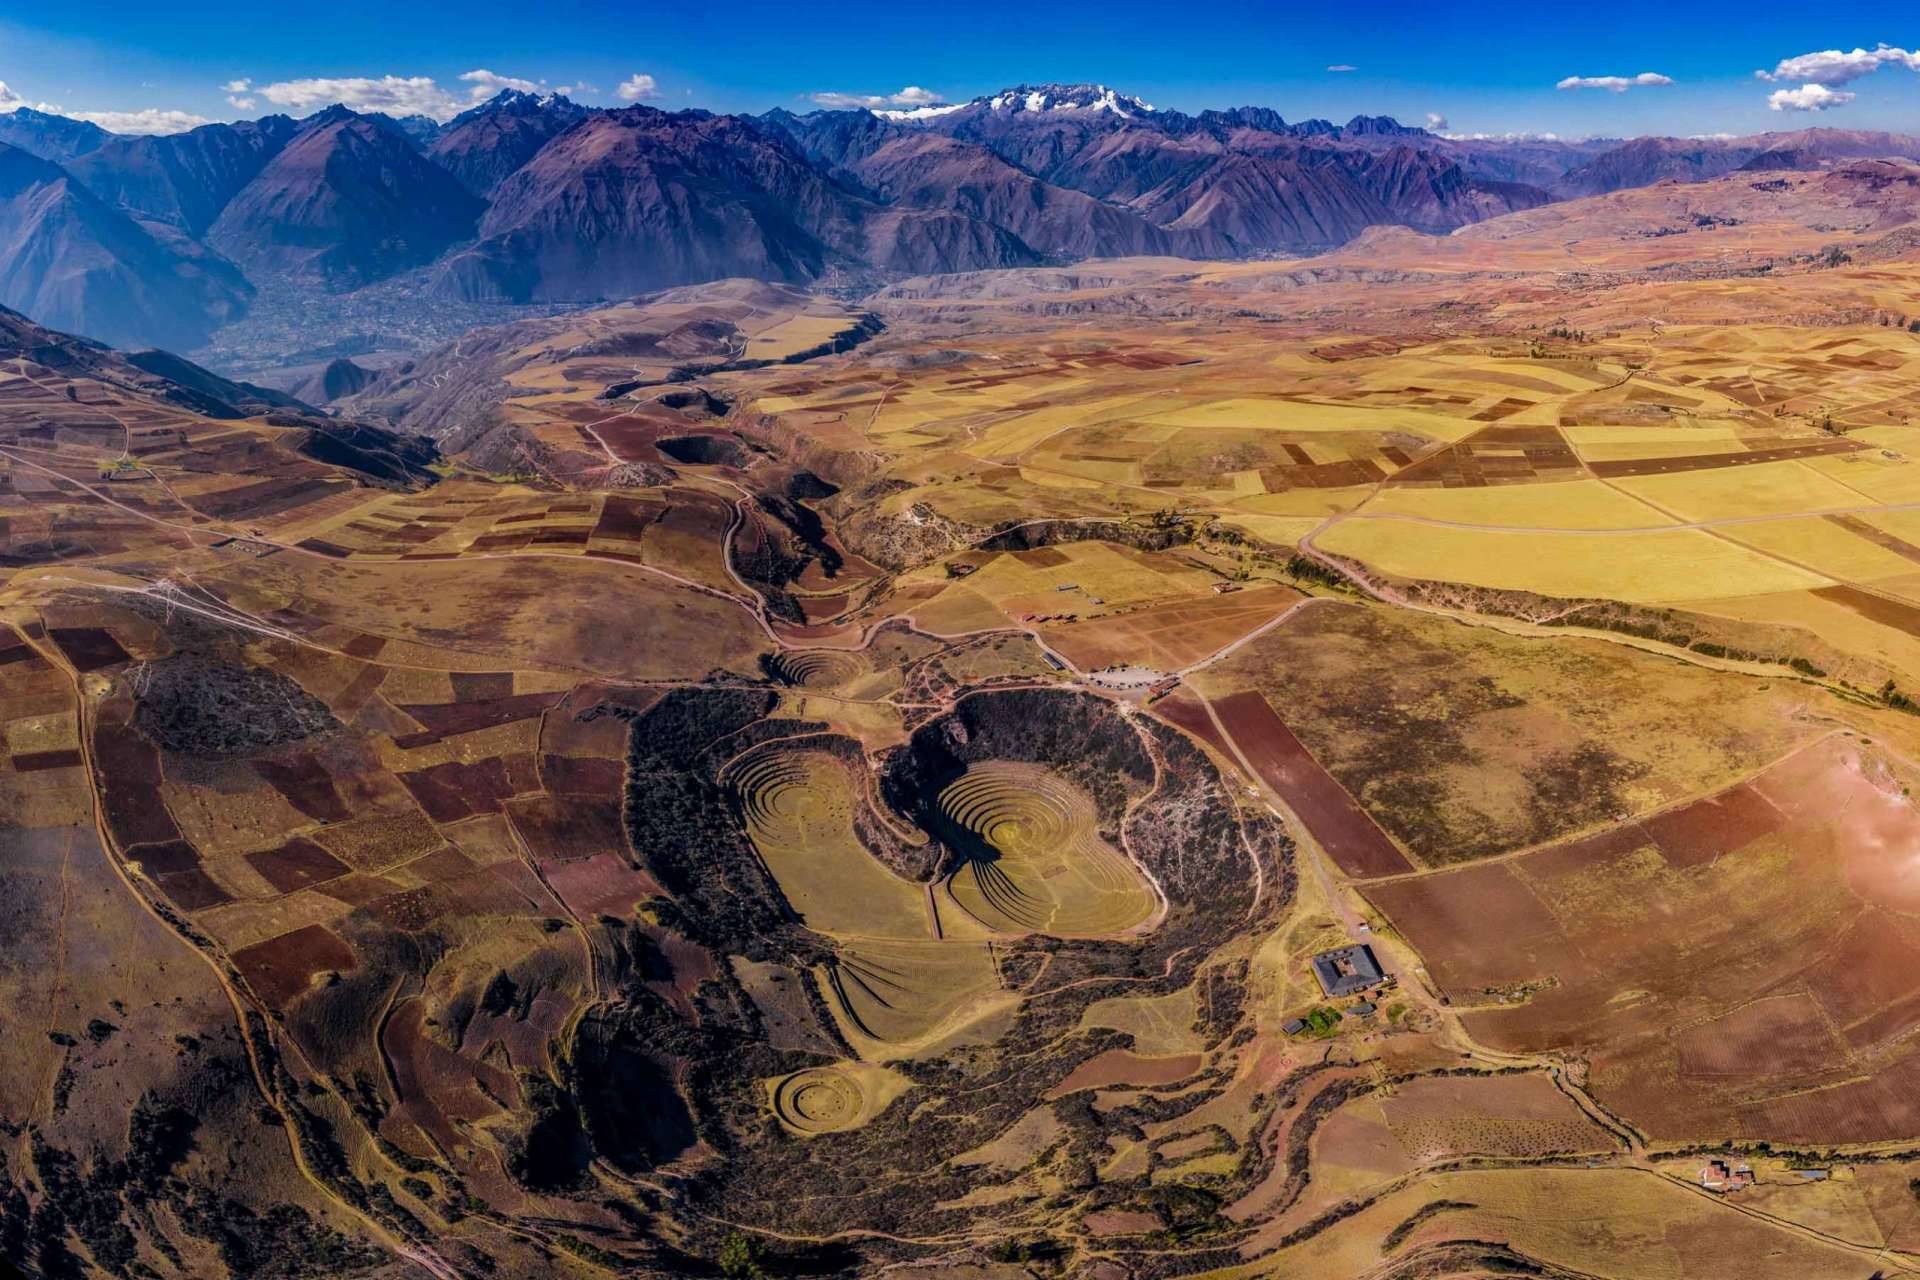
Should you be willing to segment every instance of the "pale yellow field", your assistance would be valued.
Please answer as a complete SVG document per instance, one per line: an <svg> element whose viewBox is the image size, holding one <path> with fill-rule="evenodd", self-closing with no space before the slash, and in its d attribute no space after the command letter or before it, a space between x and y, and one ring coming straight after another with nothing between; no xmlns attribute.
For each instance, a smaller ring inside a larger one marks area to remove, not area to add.
<svg viewBox="0 0 1920 1280"><path fill-rule="evenodd" d="M1795 562L1844 581L1860 583L1912 575L1920 566L1904 557L1823 518L1812 516L1798 519L1743 524L1725 529L1726 535L1742 543Z"/></svg>
<svg viewBox="0 0 1920 1280"><path fill-rule="evenodd" d="M1863 504L1860 495L1794 460L1623 478L1611 482L1626 491L1690 520L1708 520L1755 515L1854 509Z"/></svg>
<svg viewBox="0 0 1920 1280"><path fill-rule="evenodd" d="M1214 576L1167 556L1129 552L1107 542L1071 543L1053 550L1066 558L1058 564L1034 563L1024 557L1034 553L999 554L965 579L965 591L998 607L1016 612L1085 614L1106 607L1121 606L1178 595L1199 595L1210 590ZM928 568L913 576L939 582L944 571ZM916 608L915 615L924 617L937 601Z"/></svg>
<svg viewBox="0 0 1920 1280"><path fill-rule="evenodd" d="M1911 461L1915 455L1903 455L1890 459L1880 453L1833 456L1808 460L1806 465L1839 482L1866 499L1887 503L1920 503L1920 466ZM1856 496L1854 502L1858 505L1863 498Z"/></svg>
<svg viewBox="0 0 1920 1280"><path fill-rule="evenodd" d="M1442 1199L1476 1206L1442 1215L1410 1236L1410 1241L1455 1238L1502 1241L1528 1256L1585 1274L1618 1274L1622 1259L1631 1259L1637 1280L1688 1280L1720 1273L1735 1249L1742 1260L1741 1274L1759 1280L1796 1280L1873 1274L1872 1254L1843 1249L1742 1213L1739 1206L1653 1174L1629 1169L1530 1169L1447 1172L1391 1194L1333 1229L1256 1263L1208 1274L1218 1276L1352 1276L1367 1273L1379 1260L1379 1241L1425 1204Z"/></svg>
<svg viewBox="0 0 1920 1280"><path fill-rule="evenodd" d="M838 315L832 316L803 314L794 316L752 336L747 343L749 358L776 359L820 345L848 327L847 317Z"/></svg>
<svg viewBox="0 0 1920 1280"><path fill-rule="evenodd" d="M1455 488L1385 486L1359 510L1367 514L1399 514L1452 523L1527 528L1557 528L1578 530L1641 529L1670 525L1675 521L1632 497L1593 479L1564 482Z"/></svg>
<svg viewBox="0 0 1920 1280"><path fill-rule="evenodd" d="M1235 514L1220 521L1225 526L1240 529L1259 541L1275 545L1292 545L1323 522L1318 515L1296 516L1249 514Z"/></svg>
<svg viewBox="0 0 1920 1280"><path fill-rule="evenodd" d="M1233 398L1212 401L1174 410L1141 415L1151 422L1175 426L1207 428L1227 427L1302 432L1406 432L1437 439L1458 440L1486 425L1461 418L1404 406L1371 407L1294 399L1262 398Z"/></svg>
<svg viewBox="0 0 1920 1280"><path fill-rule="evenodd" d="M1644 533L1524 533L1423 526L1349 517L1317 537L1314 544L1327 552L1354 558L1398 576L1458 582L1558 596L1599 597L1637 603L1662 603L1760 594L1830 585L1827 578L1768 559L1761 554L1697 530L1673 530Z"/></svg>
<svg viewBox="0 0 1920 1280"><path fill-rule="evenodd" d="M1115 418L1130 406L1138 405L1144 397L1125 395L1034 410L996 423L981 433L967 449L977 457L1014 459L1050 436L1067 428Z"/></svg>
<svg viewBox="0 0 1920 1280"><path fill-rule="evenodd" d="M1659 456L1660 450L1670 448L1678 454L1726 451L1736 447L1743 433L1735 424L1694 419L1686 422L1644 426L1607 424L1575 425L1562 428L1562 435L1584 454L1591 449L1614 446L1635 446L1620 457Z"/></svg>
<svg viewBox="0 0 1920 1280"><path fill-rule="evenodd" d="M1920 639L1894 627L1871 621L1843 605L1800 591L1740 597L1730 597L1706 602L1700 606L1703 612L1743 620L1782 624L1805 629L1836 647L1905 671L1920 670Z"/></svg>

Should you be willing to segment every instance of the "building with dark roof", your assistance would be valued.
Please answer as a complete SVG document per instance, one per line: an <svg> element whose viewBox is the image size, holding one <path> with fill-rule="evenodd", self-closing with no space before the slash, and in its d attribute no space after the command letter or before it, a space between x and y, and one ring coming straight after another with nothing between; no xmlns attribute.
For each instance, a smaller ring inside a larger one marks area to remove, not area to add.
<svg viewBox="0 0 1920 1280"><path fill-rule="evenodd" d="M1386 977L1370 947L1364 943L1320 953L1312 958L1312 967L1327 997L1339 997L1367 990L1383 982Z"/></svg>

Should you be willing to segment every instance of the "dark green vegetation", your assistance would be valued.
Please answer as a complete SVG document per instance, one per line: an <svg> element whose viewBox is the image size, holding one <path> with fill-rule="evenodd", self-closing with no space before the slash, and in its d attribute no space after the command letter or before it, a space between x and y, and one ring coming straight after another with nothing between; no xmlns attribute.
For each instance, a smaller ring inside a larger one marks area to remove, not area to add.
<svg viewBox="0 0 1920 1280"><path fill-rule="evenodd" d="M140 678L144 683L134 723L146 736L167 751L196 756L240 755L298 740L339 726L328 707L289 679L272 672L184 654L146 665Z"/></svg>

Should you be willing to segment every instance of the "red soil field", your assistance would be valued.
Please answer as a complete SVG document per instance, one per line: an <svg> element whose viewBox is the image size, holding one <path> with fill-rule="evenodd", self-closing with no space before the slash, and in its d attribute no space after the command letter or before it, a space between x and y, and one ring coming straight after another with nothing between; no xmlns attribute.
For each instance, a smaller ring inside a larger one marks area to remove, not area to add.
<svg viewBox="0 0 1920 1280"><path fill-rule="evenodd" d="M1213 654L1272 619L1302 597L1287 586L1264 585L1226 594L1077 623L1051 625L1042 629L1045 640L1085 671L1138 663L1163 671L1180 670Z"/></svg>
<svg viewBox="0 0 1920 1280"><path fill-rule="evenodd" d="M1138 1056L1127 1050L1111 1049L1081 1064L1047 1095L1050 1100L1085 1088L1109 1088L1122 1085L1153 1086L1172 1084L1186 1079L1199 1069L1203 1059L1199 1053L1153 1058Z"/></svg>
<svg viewBox="0 0 1920 1280"><path fill-rule="evenodd" d="M14 770L21 773L34 772L77 766L83 763L83 758L76 748L41 752L22 753L11 757Z"/></svg>
<svg viewBox="0 0 1920 1280"><path fill-rule="evenodd" d="M176 905L187 911L195 911L233 901L232 895L228 893L198 867L156 875L155 879Z"/></svg>
<svg viewBox="0 0 1920 1280"><path fill-rule="evenodd" d="M1587 465L1594 475L1604 478L1652 475L1755 464L1804 457L1856 452L1871 447L1861 441L1838 439L1804 444L1780 446L1745 451L1669 457L1591 462Z"/></svg>
<svg viewBox="0 0 1920 1280"><path fill-rule="evenodd" d="M1709 797L1644 820L1641 825L1671 866L1690 867L1716 860L1786 826L1786 817L1754 786L1741 784Z"/></svg>
<svg viewBox="0 0 1920 1280"><path fill-rule="evenodd" d="M1372 819L1306 749L1261 695L1244 691L1219 700L1214 705L1222 725L1266 783L1276 791L1345 873L1360 878L1398 874L1414 870L1413 866Z"/></svg>
<svg viewBox="0 0 1920 1280"><path fill-rule="evenodd" d="M546 880L556 894L577 914L589 918L603 913L624 917L631 914L636 903L662 893L660 886L645 872L632 867L620 856L609 852L567 862L548 863L543 869Z"/></svg>
<svg viewBox="0 0 1920 1280"><path fill-rule="evenodd" d="M357 968L357 960L348 945L322 925L311 925L232 953L234 962L250 984L266 999L276 1005L283 1005L307 990L312 979L319 974L332 971L349 972Z"/></svg>
<svg viewBox="0 0 1920 1280"><path fill-rule="evenodd" d="M1838 1042L1816 1004L1803 992L1767 997L1739 1007L1714 1020L1685 1029L1675 1037L1682 1074L1690 1076L1742 1079L1749 1075L1755 1061L1768 1060L1811 1074L1845 1059L1846 1047Z"/></svg>
<svg viewBox="0 0 1920 1280"><path fill-rule="evenodd" d="M1558 921L1507 862L1471 865L1455 870L1368 885L1363 892L1420 951L1432 979L1441 990L1456 997L1566 969L1570 956Z"/></svg>
<svg viewBox="0 0 1920 1280"><path fill-rule="evenodd" d="M97 627L65 628L50 628L49 636L76 669L83 672L89 672L132 660L131 656L109 631Z"/></svg>
<svg viewBox="0 0 1920 1280"><path fill-rule="evenodd" d="M404 704L399 708L434 734L445 736L463 733L539 716L563 697L561 693L531 693L438 704Z"/></svg>
<svg viewBox="0 0 1920 1280"><path fill-rule="evenodd" d="M660 515L664 508L662 503L627 498L614 495L607 498L594 532L594 536L639 542L650 524Z"/></svg>
<svg viewBox="0 0 1920 1280"><path fill-rule="evenodd" d="M628 846L619 804L616 800L595 801L573 797L562 800L542 795L508 802L506 809L514 828L538 862L590 857L607 851L624 857L628 856Z"/></svg>
<svg viewBox="0 0 1920 1280"><path fill-rule="evenodd" d="M616 759L546 755L540 763L541 778L546 790L556 794L579 794L605 796L620 794L624 781L624 761Z"/></svg>
<svg viewBox="0 0 1920 1280"><path fill-rule="evenodd" d="M1920 856L1920 816L1884 766L1844 739L1831 738L1804 749L1753 778L1665 815L1490 864L1369 884L1362 890L1420 952L1434 981L1458 1001L1478 990L1531 988L1525 1000L1463 1011L1467 1030L1490 1046L1513 1051L1572 1050L1590 1057L1595 1096L1658 1137L1733 1134L1774 1141L1861 1141L1911 1136L1920 1122L1920 1062L1908 1035L1920 1022L1920 919L1914 919L1915 858Z"/></svg>
<svg viewBox="0 0 1920 1280"><path fill-rule="evenodd" d="M507 757L491 757L470 763L452 761L417 771L397 775L432 821L439 823L452 822L483 813L498 812L506 798L538 789L531 755L518 754Z"/></svg>
<svg viewBox="0 0 1920 1280"><path fill-rule="evenodd" d="M1178 689L1154 705L1155 712L1172 724L1207 743L1222 759L1237 763L1229 746L1216 727L1198 695L1186 689Z"/></svg>
<svg viewBox="0 0 1920 1280"><path fill-rule="evenodd" d="M312 753L299 752L282 761L254 760L253 769L295 808L308 817L321 822L342 822L352 817L352 812L339 796L329 772Z"/></svg>
<svg viewBox="0 0 1920 1280"><path fill-rule="evenodd" d="M350 868L318 845L302 838L295 838L274 849L245 854L249 865L280 892L288 893L344 875Z"/></svg>

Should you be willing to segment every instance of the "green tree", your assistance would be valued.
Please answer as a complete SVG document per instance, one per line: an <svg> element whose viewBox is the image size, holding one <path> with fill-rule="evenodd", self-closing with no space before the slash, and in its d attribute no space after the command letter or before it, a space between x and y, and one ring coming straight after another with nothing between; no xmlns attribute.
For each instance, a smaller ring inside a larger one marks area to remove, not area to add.
<svg viewBox="0 0 1920 1280"><path fill-rule="evenodd" d="M723 1240L719 1256L719 1263L722 1273L731 1280L758 1280L766 1275L763 1265L765 1254L764 1246L759 1239L737 1231L731 1233Z"/></svg>

